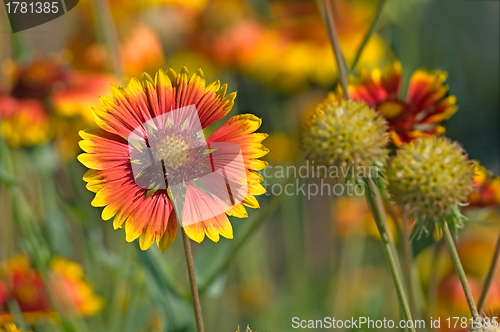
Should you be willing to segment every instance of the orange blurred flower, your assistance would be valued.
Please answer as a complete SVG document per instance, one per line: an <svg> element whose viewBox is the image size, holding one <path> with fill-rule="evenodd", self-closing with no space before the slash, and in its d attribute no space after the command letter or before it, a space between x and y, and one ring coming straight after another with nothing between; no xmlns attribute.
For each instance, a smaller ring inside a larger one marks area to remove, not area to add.
<svg viewBox="0 0 500 332"><path fill-rule="evenodd" d="M420 278L425 288L430 288L431 275L435 273L437 290L435 308L435 312L429 313L435 317L441 317L442 327L443 321L450 317L470 317L470 313L461 284L457 276L448 252L443 245L436 256L434 247L430 246L420 253L416 260L421 276ZM469 225L466 232L461 232L457 244L457 250L469 283L475 301L479 299L484 279L490 266L493 255L496 239L496 231L492 232L490 228ZM498 316L500 309L500 273L497 272L489 292L484 308L486 315ZM433 259L437 260L434 268L430 263ZM442 329L449 331L459 331L464 329Z"/></svg>
<svg viewBox="0 0 500 332"><path fill-rule="evenodd" d="M463 317L470 318L470 313L461 283L457 275L455 274L451 274L441 281L438 288L437 301L437 309L438 317L440 317L443 322L450 317ZM479 298L481 291L481 284L479 280L473 277L468 276L467 278L472 294L475 299ZM450 330L464 330L459 328L458 328ZM443 328L443 330L448 330L447 328ZM442 327L446 325L442 323ZM460 323L456 325L459 327Z"/></svg>
<svg viewBox="0 0 500 332"><path fill-rule="evenodd" d="M0 296L0 324L9 322L12 318L7 307L7 301L16 300L25 319L31 322L46 318L53 318L55 309L70 313L76 313L86 317L96 314L103 307L103 300L94 294L92 288L84 279L83 271L80 265L61 258L53 258L50 265L48 280L44 280L42 274L31 266L29 259L25 256L20 256L9 261L0 274ZM52 307L50 296L58 304L56 309ZM49 297L47 293L47 288L51 292Z"/></svg>
<svg viewBox="0 0 500 332"><path fill-rule="evenodd" d="M119 29L120 48L120 53L125 72L128 77L136 76L140 73L161 67L164 63L164 58L162 45L159 37L149 26L139 23L132 23ZM85 22L79 32L73 36L69 43L69 48L73 65L78 67L93 71L101 71L110 69L109 65L111 60L105 46L97 42L92 35L89 36L87 29L83 28L89 23Z"/></svg>
<svg viewBox="0 0 500 332"><path fill-rule="evenodd" d="M335 230L337 234L343 237L347 237L355 235L368 235L378 238L379 234L374 219L364 198L352 195L354 196L343 196L337 197L332 205L331 209L335 224ZM395 237L397 233L396 224L399 220L394 221L388 214L387 219L389 223L390 234ZM395 213L399 213L399 210L395 208Z"/></svg>
<svg viewBox="0 0 500 332"><path fill-rule="evenodd" d="M121 51L122 60L125 66L125 71L128 76L133 76L143 72L155 69L162 66L164 62L163 51L160 39L159 38L152 29L145 25L139 24L135 24L129 33L127 33L127 38L123 40L120 47Z"/></svg>

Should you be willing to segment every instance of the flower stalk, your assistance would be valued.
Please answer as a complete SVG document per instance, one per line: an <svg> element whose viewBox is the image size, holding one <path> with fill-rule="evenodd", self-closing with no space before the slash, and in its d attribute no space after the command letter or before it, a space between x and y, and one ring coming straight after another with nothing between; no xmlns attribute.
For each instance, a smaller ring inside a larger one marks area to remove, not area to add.
<svg viewBox="0 0 500 332"><path fill-rule="evenodd" d="M373 34L377 31L385 4L388 0L379 0L377 6L375 16L370 26L368 31L365 36L356 54L350 69L351 74L355 70L356 66L360 59L362 54L365 47L368 43Z"/></svg>
<svg viewBox="0 0 500 332"><path fill-rule="evenodd" d="M456 271L460 281L471 313L474 320L480 317L476 306L474 301L470 287L468 283L466 275L462 265L452 236L447 222L445 221L441 224L442 228L443 236L448 247L450 254L452 260Z"/></svg>
<svg viewBox="0 0 500 332"><path fill-rule="evenodd" d="M487 296L495 275L498 266L500 255L500 234L496 244L495 250L489 270L483 286L483 288L480 299L478 303L477 308L478 312L481 312L483 308L486 301Z"/></svg>
<svg viewBox="0 0 500 332"><path fill-rule="evenodd" d="M190 240L183 228L182 228L181 232L183 241L185 254L189 278L192 297L196 323L198 332L204 332L204 328L200 301L196 279L194 264L191 247Z"/></svg>
<svg viewBox="0 0 500 332"><path fill-rule="evenodd" d="M323 0L324 10L324 15L327 28L330 39L336 60L339 73L339 79L345 98L349 100L348 87L348 82L346 66L345 60L342 53L336 29L335 24L333 13L331 6L331 0Z"/></svg>
<svg viewBox="0 0 500 332"><path fill-rule="evenodd" d="M400 276L398 267L394 253L393 254L394 249L389 237L386 227L387 222L385 212L381 203L380 194L377 186L372 179L368 179L368 189L365 196L371 212L375 220L376 225L382 241L384 253L389 264L390 271L395 285L397 294L403 314L404 319L408 321L412 321L412 315L410 309L403 282ZM411 326L410 331L415 332L415 328Z"/></svg>
<svg viewBox="0 0 500 332"><path fill-rule="evenodd" d="M123 82L125 82L125 72L120 50L118 37L109 6L109 0L94 0L93 3L94 7L94 11L97 16L97 20L99 23L100 30L102 30L102 38L109 54L111 68L114 74Z"/></svg>
<svg viewBox="0 0 500 332"><path fill-rule="evenodd" d="M394 254L395 250L394 246L389 237L387 230L387 223L386 216L379 190L377 186L371 178L367 179L369 189L366 194L366 199L375 220L383 245L384 253L388 261L392 277L394 282L404 318L409 321L412 320L412 316L405 291L404 285L400 276L401 269L397 260ZM323 0L324 15L328 31L337 63L340 83L343 90L345 99L349 100L348 85L347 66L342 54L337 34L330 0ZM411 332L416 332L412 326Z"/></svg>
<svg viewBox="0 0 500 332"><path fill-rule="evenodd" d="M413 317L418 318L418 311L416 301L415 291L414 287L413 266L413 249L411 245L410 238L411 232L409 228L409 221L406 215L406 209L402 209L402 243L404 259L404 275L406 279L408 293L410 305L410 309L412 313ZM393 220L396 222L396 219Z"/></svg>

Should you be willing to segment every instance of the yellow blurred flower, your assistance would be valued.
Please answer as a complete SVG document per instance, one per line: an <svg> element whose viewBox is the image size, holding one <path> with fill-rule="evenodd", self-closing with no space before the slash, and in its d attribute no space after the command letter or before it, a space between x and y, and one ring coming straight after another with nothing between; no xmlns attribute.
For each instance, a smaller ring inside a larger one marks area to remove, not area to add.
<svg viewBox="0 0 500 332"><path fill-rule="evenodd" d="M2 327L1 325L0 328L0 332L24 332L23 330L16 327L15 324L10 323Z"/></svg>
<svg viewBox="0 0 500 332"><path fill-rule="evenodd" d="M299 146L298 139L284 133L272 133L266 140L266 147L274 153L268 155L267 158L271 163L276 163L289 162L294 161L299 151Z"/></svg>

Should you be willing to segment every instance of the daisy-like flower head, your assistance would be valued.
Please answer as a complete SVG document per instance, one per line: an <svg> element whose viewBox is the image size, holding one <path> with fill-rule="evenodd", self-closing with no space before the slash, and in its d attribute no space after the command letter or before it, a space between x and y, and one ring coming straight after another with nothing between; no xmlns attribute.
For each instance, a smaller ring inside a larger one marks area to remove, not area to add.
<svg viewBox="0 0 500 332"><path fill-rule="evenodd" d="M349 170L352 167L356 174L373 175L374 165L385 164L388 157L388 151L385 147L388 140L386 122L381 115L363 103L351 100L337 100L334 95L330 94L327 99L318 105L316 113L305 127L303 132L302 147L306 154L306 158L326 167L342 168L348 175L352 177Z"/></svg>
<svg viewBox="0 0 500 332"><path fill-rule="evenodd" d="M352 99L365 102L382 114L388 120L392 140L398 146L424 136L436 136L441 134L446 130L439 124L451 117L457 109L455 96L447 96L449 88L445 84L447 73L440 71L431 72L424 69L419 69L413 73L410 79L409 88L406 98L400 98L400 92L402 81L402 65L397 61L386 66L384 70L376 68L369 72L365 70L360 72L359 77L350 79L349 88L349 94ZM342 94L339 89L337 94Z"/></svg>
<svg viewBox="0 0 500 332"><path fill-rule="evenodd" d="M91 205L104 208L101 218L108 220L114 217L114 229L125 228L127 242L140 238L140 246L144 251L156 241L162 251L166 250L175 239L178 219L189 237L199 243L207 236L216 243L220 237L232 238L232 227L227 216L247 217L245 206L255 208L260 207L254 195L264 194L265 190L260 183L263 179L255 170L262 170L268 164L258 159L269 152L261 143L268 135L254 132L261 126L261 120L250 114L238 115L231 118L206 139L204 133L206 127L223 118L232 108L237 93L226 94L227 85L222 85L217 81L207 86L201 69L191 76L185 66L178 75L174 70L159 71L154 79L145 73L142 80L132 79L127 87L111 86L112 97L101 97L103 108L93 110L99 129L79 132L82 138L80 145L85 152L77 158L90 169L84 176L88 190L97 193Z"/></svg>
<svg viewBox="0 0 500 332"><path fill-rule="evenodd" d="M457 206L462 202L466 202L468 196L473 190L473 182L474 170L464 151L459 145L444 138L424 137L402 146L388 167L387 176L389 183L388 189L397 205L402 207L408 205L410 217L417 219L416 230L423 229L432 229L433 223L447 221L454 232L461 223L461 216Z"/></svg>

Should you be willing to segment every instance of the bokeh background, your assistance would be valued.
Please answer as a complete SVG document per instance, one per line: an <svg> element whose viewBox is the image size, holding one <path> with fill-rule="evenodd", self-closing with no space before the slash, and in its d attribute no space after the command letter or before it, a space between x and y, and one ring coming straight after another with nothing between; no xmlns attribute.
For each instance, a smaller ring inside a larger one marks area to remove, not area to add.
<svg viewBox="0 0 500 332"><path fill-rule="evenodd" d="M125 243L123 230L114 231L110 222L101 221L100 209L91 207L92 196L81 179L86 170L78 161L78 130L94 126L91 107L99 104L99 96L109 94L110 83L124 84L124 80L171 67L178 71L185 65L192 73L202 67L208 82L219 79L239 94L230 116L240 113L252 113L263 119L262 131L271 135L264 143L271 151L266 158L272 168L300 164L300 127L317 105L337 83L337 68L323 21L315 1L239 0L80 0L79 5L62 17L41 26L12 35L4 9L0 10L0 62L1 66L0 105L0 281L0 324L14 319L20 326L38 331L195 331L181 240L163 254L155 246L142 253L137 243ZM235 239L194 245L196 269L202 294L202 303L207 331L233 331L248 324L258 331L290 331L293 317L307 319L362 317L400 319L397 299L373 223L363 198L274 194L270 192L259 198L262 209L251 211L248 220L232 220ZM377 16L377 29L363 49L355 69L379 67L399 58L403 66L405 89L412 72L419 68L447 71L450 94L457 96L458 112L445 124L447 136L461 143L471 158L479 161L495 176L500 175L500 35L500 1L432 0L332 0L332 4L341 46L348 65L352 64L366 34ZM438 238L431 235L413 243L415 290L420 318L457 316L468 317L467 307L448 257ZM470 222L460 236L459 251L476 297L489 265L500 226L498 205L466 210ZM500 274L493 286L485 311L490 316L500 316ZM267 177L267 184L285 183L287 178ZM400 247L403 239L394 238Z"/></svg>

